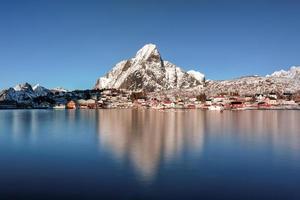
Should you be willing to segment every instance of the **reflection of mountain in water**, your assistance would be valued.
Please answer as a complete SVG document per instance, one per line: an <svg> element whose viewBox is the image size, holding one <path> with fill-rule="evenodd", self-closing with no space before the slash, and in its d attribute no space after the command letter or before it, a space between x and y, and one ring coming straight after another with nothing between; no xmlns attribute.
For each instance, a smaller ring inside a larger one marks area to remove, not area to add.
<svg viewBox="0 0 300 200"><path fill-rule="evenodd" d="M134 110L99 110L99 137L100 143L103 148L109 149L116 155L118 159L123 159L128 157L131 162L139 173L145 178L148 179L154 176L158 166L163 161L169 161L173 158L179 156L184 150L198 152L198 153L202 150L204 128L203 121L204 116L202 112L162 112L147 110L148 111Z"/></svg>

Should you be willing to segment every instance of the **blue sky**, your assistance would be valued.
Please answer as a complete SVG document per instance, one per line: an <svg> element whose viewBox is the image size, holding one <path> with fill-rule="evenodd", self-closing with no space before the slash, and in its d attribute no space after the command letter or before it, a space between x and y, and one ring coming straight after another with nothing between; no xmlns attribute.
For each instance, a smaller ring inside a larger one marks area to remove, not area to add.
<svg viewBox="0 0 300 200"><path fill-rule="evenodd" d="M50 88L60 86L70 89L80 89L91 88L98 77L105 74L115 64L121 60L134 56L137 50L147 43L155 43L158 47L162 57L182 67L186 70L193 69L203 72L208 79L226 79L253 74L264 75L281 68L287 69L292 65L300 65L300 1L295 0L269 1L260 0L238 1L208 1L144 0L127 1L57 0L0 0L0 67L1 75L0 88L6 88L21 82L38 83Z"/></svg>

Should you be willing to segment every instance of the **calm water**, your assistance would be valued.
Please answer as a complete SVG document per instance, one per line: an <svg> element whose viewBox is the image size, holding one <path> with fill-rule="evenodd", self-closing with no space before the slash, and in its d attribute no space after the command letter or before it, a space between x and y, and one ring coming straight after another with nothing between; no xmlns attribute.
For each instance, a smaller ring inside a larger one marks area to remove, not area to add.
<svg viewBox="0 0 300 200"><path fill-rule="evenodd" d="M61 198L70 199L105 199L109 198L120 199L201 199L269 199L300 199L300 111L247 111L235 112L229 111L224 113L192 110L185 112L168 112L132 110L84 110L78 111L24 110L2 111L0 113L0 199L56 199Z"/></svg>

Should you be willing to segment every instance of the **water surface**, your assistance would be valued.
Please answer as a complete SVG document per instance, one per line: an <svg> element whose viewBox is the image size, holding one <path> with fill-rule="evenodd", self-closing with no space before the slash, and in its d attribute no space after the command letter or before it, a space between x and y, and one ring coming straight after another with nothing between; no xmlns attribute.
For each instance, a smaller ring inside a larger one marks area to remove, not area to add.
<svg viewBox="0 0 300 200"><path fill-rule="evenodd" d="M0 197L10 199L56 199L60 198L83 199L201 199L300 199L300 111L226 111L222 113L196 110L177 112L162 112L149 110L8 110L0 110Z"/></svg>

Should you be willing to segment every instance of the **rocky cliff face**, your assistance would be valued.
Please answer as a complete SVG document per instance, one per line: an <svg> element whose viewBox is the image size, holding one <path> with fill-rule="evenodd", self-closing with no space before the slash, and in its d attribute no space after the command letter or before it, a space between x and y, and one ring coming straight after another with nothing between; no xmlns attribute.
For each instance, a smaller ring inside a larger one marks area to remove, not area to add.
<svg viewBox="0 0 300 200"><path fill-rule="evenodd" d="M94 88L97 89L111 88L132 90L135 91L141 90L146 91L157 91L173 89L179 89L190 88L198 86L203 84L205 79L202 73L193 71L190 73L185 72L179 67L167 61L162 60L161 56L156 46L152 44L147 44L141 49L136 53L135 57L131 58L132 59L122 61L115 65L115 67L103 77L100 77L97 81Z"/></svg>

